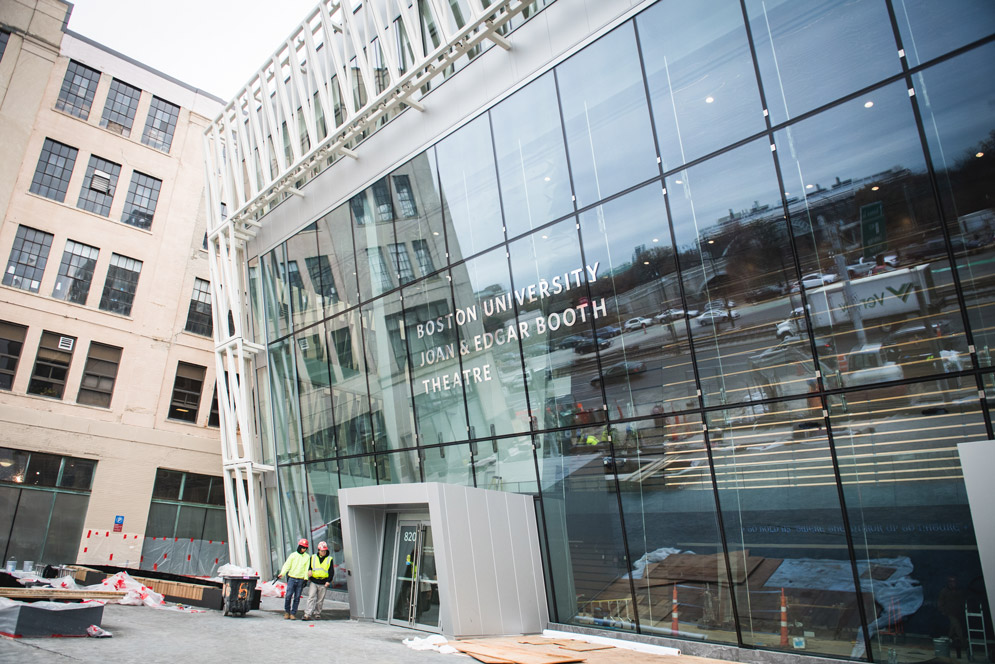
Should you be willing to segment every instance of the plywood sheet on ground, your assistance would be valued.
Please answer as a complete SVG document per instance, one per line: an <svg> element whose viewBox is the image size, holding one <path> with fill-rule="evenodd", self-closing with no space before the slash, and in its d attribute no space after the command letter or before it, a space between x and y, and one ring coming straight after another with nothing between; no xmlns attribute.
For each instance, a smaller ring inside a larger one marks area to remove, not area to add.
<svg viewBox="0 0 995 664"><path fill-rule="evenodd" d="M584 661L584 657L565 653L557 646L543 645L533 646L516 644L513 640L502 640L498 642L466 641L449 642L453 647L462 652L475 656L480 654L490 658L495 658L518 664L565 664ZM550 648L556 648L560 652L552 652Z"/></svg>
<svg viewBox="0 0 995 664"><path fill-rule="evenodd" d="M699 582L712 583L725 582L727 578L724 560L722 553L708 555L690 554L672 554L649 570L648 578L671 583L675 580L681 582ZM750 573L764 561L763 557L751 557L747 551L733 555L730 560L733 582L738 584L744 582ZM744 554L746 559L744 564L743 558Z"/></svg>
<svg viewBox="0 0 995 664"><path fill-rule="evenodd" d="M582 661L586 664L730 664L724 661L683 655L678 656L653 654L631 650L619 647L610 647L606 649L585 651L582 659L571 659L572 663ZM580 643L586 643L579 640L556 639L554 643L546 643L542 642L535 645L530 645L519 643L524 640L533 641L540 641L543 637L531 636L529 637L501 637L478 639L471 641L478 644L511 645L537 652L560 653L564 652L558 642L569 641ZM449 642L455 646L458 642Z"/></svg>

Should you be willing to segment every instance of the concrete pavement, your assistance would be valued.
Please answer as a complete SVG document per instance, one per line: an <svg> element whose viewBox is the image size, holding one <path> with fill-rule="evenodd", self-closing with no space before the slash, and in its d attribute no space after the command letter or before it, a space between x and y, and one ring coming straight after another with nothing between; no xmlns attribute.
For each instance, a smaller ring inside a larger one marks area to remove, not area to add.
<svg viewBox="0 0 995 664"><path fill-rule="evenodd" d="M222 612L184 613L138 606L105 605L102 627L114 635L106 639L80 638L14 639L0 637L0 663L28 664L134 662L140 664L193 664L201 662L316 662L324 664L435 662L439 664L472 661L462 656L444 655L431 651L415 651L402 644L403 639L427 634L377 623L350 621L346 603L326 601L322 621L312 622L283 620L283 599L263 598L261 609L239 618L222 616Z"/></svg>

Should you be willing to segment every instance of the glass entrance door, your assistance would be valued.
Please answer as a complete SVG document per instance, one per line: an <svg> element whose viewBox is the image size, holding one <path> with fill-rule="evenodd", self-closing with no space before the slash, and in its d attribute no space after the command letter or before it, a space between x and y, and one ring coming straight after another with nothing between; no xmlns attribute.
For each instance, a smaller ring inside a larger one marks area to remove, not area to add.
<svg viewBox="0 0 995 664"><path fill-rule="evenodd" d="M403 626L438 632L439 612L439 594L431 526L426 522L398 521L393 542L392 571L390 587L391 606L388 622Z"/></svg>

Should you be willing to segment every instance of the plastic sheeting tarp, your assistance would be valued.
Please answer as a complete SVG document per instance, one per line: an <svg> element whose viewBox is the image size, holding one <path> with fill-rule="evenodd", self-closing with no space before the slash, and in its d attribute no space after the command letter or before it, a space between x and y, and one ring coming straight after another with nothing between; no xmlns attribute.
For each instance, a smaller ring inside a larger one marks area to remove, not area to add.
<svg viewBox="0 0 995 664"><path fill-rule="evenodd" d="M143 547L140 568L144 569L181 575L213 577L218 575L218 568L230 562L227 543L219 540L202 540L187 538L145 537Z"/></svg>

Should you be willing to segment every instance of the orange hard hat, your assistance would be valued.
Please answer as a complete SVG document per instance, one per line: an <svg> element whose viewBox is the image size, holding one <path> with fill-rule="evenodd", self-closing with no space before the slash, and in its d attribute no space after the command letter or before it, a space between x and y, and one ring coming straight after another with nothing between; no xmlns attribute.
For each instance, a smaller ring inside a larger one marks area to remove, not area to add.
<svg viewBox="0 0 995 664"><path fill-rule="evenodd" d="M299 540L298 545L300 547L302 546L306 548L309 546L308 540L304 538L303 538Z"/></svg>

